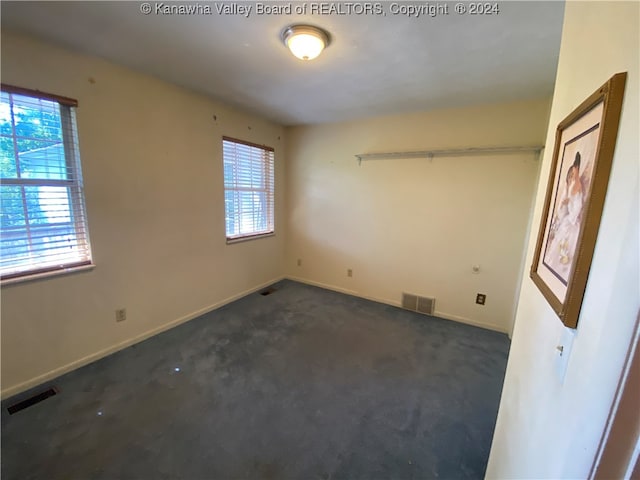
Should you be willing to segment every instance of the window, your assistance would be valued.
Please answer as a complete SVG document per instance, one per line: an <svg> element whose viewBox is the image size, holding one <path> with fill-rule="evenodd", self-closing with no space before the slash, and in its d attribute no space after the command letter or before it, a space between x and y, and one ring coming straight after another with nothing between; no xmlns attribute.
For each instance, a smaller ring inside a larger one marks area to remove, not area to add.
<svg viewBox="0 0 640 480"><path fill-rule="evenodd" d="M0 275L3 281L31 275L58 271L91 264L91 256L85 211L75 118L76 100L23 89L2 84L0 104L0 206Z"/></svg>
<svg viewBox="0 0 640 480"><path fill-rule="evenodd" d="M224 184L225 198L226 237L228 243L242 239L270 234L274 233L274 149L226 137L223 137Z"/></svg>

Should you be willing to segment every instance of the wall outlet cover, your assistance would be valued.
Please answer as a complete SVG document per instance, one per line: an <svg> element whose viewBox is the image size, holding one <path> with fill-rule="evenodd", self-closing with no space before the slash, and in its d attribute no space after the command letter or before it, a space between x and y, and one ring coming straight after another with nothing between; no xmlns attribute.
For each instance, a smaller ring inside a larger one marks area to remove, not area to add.
<svg viewBox="0 0 640 480"><path fill-rule="evenodd" d="M123 308L121 309L117 309L115 313L116 318L116 322L120 322L125 321L127 317L126 310L127 309Z"/></svg>

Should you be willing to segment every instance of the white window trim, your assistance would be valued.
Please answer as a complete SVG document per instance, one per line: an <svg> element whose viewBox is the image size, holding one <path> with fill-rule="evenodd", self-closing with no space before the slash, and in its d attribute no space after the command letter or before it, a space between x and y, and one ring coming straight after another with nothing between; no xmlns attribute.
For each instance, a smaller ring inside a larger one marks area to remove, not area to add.
<svg viewBox="0 0 640 480"><path fill-rule="evenodd" d="M78 103L75 99L10 85L2 84L0 90L11 95L19 95L54 102L60 105L60 115L62 140L64 144L65 162L72 173L73 179L49 179L31 180L27 178L17 179L9 178L1 180L2 184L25 186L31 184L35 186L50 185L70 188L72 223L76 232L82 232L82 246L86 253L83 257L79 257L75 260L59 264L42 262L29 265L31 269L18 270L12 273L5 273L0 282L3 286L89 270L96 266L93 262L89 231L83 187L82 172L78 148L77 126L75 120L75 109ZM13 121L12 114L12 136L15 135ZM17 137L13 136L14 150Z"/></svg>
<svg viewBox="0 0 640 480"><path fill-rule="evenodd" d="M55 277L68 275L92 270L96 268L96 264L92 263L90 264L58 269L49 271L30 274L26 274L21 276L10 277L2 280L1 284L3 287L11 285L29 282Z"/></svg>
<svg viewBox="0 0 640 480"><path fill-rule="evenodd" d="M226 178L223 172L223 190L225 194L225 228L226 244L233 244L254 240L266 237L275 236L276 232L275 227L275 149L264 145L261 145L231 137L222 136L222 148L223 166L225 162L225 142L258 150L269 155L269 172L270 176L268 184L264 188L238 187L239 186L231 187L227 185ZM227 231L226 202L226 193L229 191L238 191L240 190L268 193L269 197L267 203L267 221L270 225L270 230L266 231L260 231L249 233L229 236Z"/></svg>
<svg viewBox="0 0 640 480"><path fill-rule="evenodd" d="M276 236L275 230L274 232L258 234L254 235L248 235L240 237L234 238L227 238L226 244L232 244L245 242L263 238L268 237L272 237Z"/></svg>

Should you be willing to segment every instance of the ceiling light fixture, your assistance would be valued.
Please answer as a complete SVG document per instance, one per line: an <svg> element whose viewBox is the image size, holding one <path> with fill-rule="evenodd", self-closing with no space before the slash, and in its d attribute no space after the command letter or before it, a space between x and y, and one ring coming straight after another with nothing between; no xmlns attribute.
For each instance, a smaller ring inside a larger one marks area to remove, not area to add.
<svg viewBox="0 0 640 480"><path fill-rule="evenodd" d="M293 55L302 60L308 61L318 57L323 50L330 44L330 38L328 33L320 28L308 25L292 25L285 28L282 33L282 42L289 48Z"/></svg>

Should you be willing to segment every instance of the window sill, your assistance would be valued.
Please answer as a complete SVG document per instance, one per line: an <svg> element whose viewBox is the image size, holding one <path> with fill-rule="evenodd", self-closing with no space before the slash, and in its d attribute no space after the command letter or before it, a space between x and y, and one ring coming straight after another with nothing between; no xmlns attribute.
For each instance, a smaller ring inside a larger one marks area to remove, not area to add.
<svg viewBox="0 0 640 480"><path fill-rule="evenodd" d="M262 238L275 236L275 232L271 232L271 233L260 234L235 238L230 238L232 239L227 238L226 242L228 245L231 244L239 243L253 240Z"/></svg>
<svg viewBox="0 0 640 480"><path fill-rule="evenodd" d="M22 276L1 280L2 287L16 284L39 280L47 278L65 275L92 270L96 267L94 263L89 265L85 265L61 269L47 272L32 274L26 274Z"/></svg>

